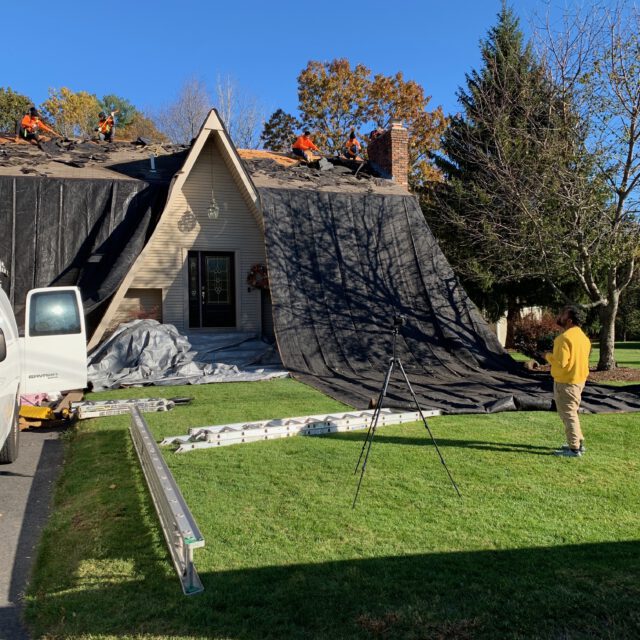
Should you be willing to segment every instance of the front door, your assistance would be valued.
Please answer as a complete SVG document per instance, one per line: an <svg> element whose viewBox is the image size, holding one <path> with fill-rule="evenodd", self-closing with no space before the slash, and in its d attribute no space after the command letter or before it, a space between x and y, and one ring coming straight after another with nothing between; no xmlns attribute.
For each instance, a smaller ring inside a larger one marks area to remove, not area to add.
<svg viewBox="0 0 640 640"><path fill-rule="evenodd" d="M236 327L234 254L230 252L203 252L191 251L188 256L189 278L189 327Z"/></svg>

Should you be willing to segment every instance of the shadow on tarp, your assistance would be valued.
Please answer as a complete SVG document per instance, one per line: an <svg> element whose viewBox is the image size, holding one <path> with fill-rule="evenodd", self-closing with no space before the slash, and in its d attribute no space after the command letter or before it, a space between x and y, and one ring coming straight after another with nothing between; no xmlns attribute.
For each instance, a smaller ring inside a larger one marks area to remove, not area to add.
<svg viewBox="0 0 640 640"><path fill-rule="evenodd" d="M95 583L81 591L67 590L50 593L42 604L51 611L58 611L67 618L57 631L74 636L149 634L154 637L207 638L233 638L239 640L291 639L390 638L635 638L640 637L640 541L633 541L510 550L427 554L200 573L206 592L188 599L181 594L177 580L152 567L132 581L118 584L116 575L108 584Z"/></svg>
<svg viewBox="0 0 640 640"><path fill-rule="evenodd" d="M364 410L381 388L392 350L392 329L395 315L402 314L406 320L395 346L422 406L454 414L494 412L508 410L548 410L552 408L551 378L530 375L507 354L461 285L425 221L416 198L408 195L381 195L344 190L340 192L260 187L276 338L284 366L301 381L346 404ZM640 411L640 389L588 386L583 395L582 407L591 412ZM386 406L408 408L413 404L406 386L394 384L391 389Z"/></svg>

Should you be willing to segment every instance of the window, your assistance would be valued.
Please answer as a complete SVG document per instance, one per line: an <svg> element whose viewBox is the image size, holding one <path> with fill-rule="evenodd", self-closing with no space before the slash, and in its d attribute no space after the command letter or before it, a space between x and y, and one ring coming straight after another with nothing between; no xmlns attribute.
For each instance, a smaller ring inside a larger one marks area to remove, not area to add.
<svg viewBox="0 0 640 640"><path fill-rule="evenodd" d="M81 332L81 321L76 296L73 291L47 291L33 294L30 301L29 332L30 336L42 336L76 334Z"/></svg>

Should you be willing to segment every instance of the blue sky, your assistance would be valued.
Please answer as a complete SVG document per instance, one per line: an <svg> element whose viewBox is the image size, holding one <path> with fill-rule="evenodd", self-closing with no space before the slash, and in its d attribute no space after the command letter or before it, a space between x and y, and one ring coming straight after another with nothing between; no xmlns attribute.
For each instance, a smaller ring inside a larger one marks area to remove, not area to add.
<svg viewBox="0 0 640 640"><path fill-rule="evenodd" d="M391 74L401 70L407 79L417 80L432 97L431 106L442 105L447 113L457 111L456 89L464 83L465 73L480 65L479 42L496 20L501 0L451 0L447 2L424 0L367 1L357 4L327 0L318 2L216 1L192 0L131 0L127 2L81 3L75 1L5 0L2 13L5 26L0 44L0 86L8 86L40 103L47 97L47 88L67 86L75 91L86 90L99 96L112 92L131 100L136 106L151 112L173 101L187 77L198 76L213 89L217 76L230 76L247 93L257 97L268 115L278 107L293 112L297 106L296 77L310 59L326 61L341 56L366 65L375 73ZM546 0L514 0L511 5L519 16L526 35L533 12L546 13ZM550 1L551 11L557 13L563 2Z"/></svg>

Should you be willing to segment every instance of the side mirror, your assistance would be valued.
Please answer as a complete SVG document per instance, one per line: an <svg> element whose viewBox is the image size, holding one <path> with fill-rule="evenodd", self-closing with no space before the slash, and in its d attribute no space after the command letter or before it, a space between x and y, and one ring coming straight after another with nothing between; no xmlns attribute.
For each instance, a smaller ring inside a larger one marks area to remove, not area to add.
<svg viewBox="0 0 640 640"><path fill-rule="evenodd" d="M0 331L0 362L4 361L6 358L7 354L7 350L5 337L4 333L1 328Z"/></svg>

